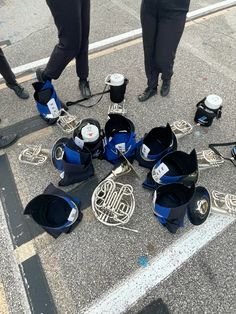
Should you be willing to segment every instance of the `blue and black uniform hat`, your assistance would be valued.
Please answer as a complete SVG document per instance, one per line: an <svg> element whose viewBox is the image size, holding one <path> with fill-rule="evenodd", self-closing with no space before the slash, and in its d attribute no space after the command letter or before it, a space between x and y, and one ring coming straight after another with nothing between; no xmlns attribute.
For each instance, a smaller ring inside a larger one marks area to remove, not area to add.
<svg viewBox="0 0 236 314"><path fill-rule="evenodd" d="M195 148L190 154L180 151L171 152L163 157L156 163L151 172L149 172L143 186L148 189L154 190L160 185L168 184L173 183L178 183L176 182L182 183L188 186L192 185L192 183L196 184L199 174L197 156Z"/></svg>
<svg viewBox="0 0 236 314"><path fill-rule="evenodd" d="M186 214L188 206L193 198L195 191L195 187L194 183L190 188L180 183L173 183L165 185L158 187L154 194L153 203L153 210L154 214L162 225L167 228L170 233L176 233L179 227L184 227L184 218Z"/></svg>
<svg viewBox="0 0 236 314"><path fill-rule="evenodd" d="M60 111L62 107L61 103L51 82L47 81L43 83L41 82L36 82L32 84L33 88L35 89L34 96L36 103L37 110L38 110L40 115L47 123L52 124L56 122L60 114Z"/></svg>
<svg viewBox="0 0 236 314"><path fill-rule="evenodd" d="M177 150L177 141L176 137L168 123L165 128L164 126L154 128L147 134L143 138L137 145L136 154L136 158L139 163L139 165L149 169L152 169L155 164L164 156L168 153Z"/></svg>
<svg viewBox="0 0 236 314"><path fill-rule="evenodd" d="M56 238L62 233L67 233L71 232L74 228L81 220L83 215L80 210L80 201L76 198L71 197L70 195L50 184L46 189L43 194L39 195L29 202L24 211L24 215L30 215L36 223L40 225L43 229Z"/></svg>
<svg viewBox="0 0 236 314"><path fill-rule="evenodd" d="M109 119L106 124L105 127L104 150L104 158L108 161L114 164L120 162L120 151L128 160L132 161L135 155L136 145L137 145L136 140L135 128L133 122L121 115L117 114L110 114Z"/></svg>
<svg viewBox="0 0 236 314"><path fill-rule="evenodd" d="M81 147L75 144L73 138L65 140L65 137L60 144L60 140L55 144L52 150L52 159L53 163L57 169L61 171L61 178L62 178L59 182L59 186L66 186L86 180L90 177L94 175L94 168L92 162L92 156L90 151L85 147ZM62 154L60 151L57 153L59 147L62 151ZM57 155L61 155L59 159L57 159Z"/></svg>

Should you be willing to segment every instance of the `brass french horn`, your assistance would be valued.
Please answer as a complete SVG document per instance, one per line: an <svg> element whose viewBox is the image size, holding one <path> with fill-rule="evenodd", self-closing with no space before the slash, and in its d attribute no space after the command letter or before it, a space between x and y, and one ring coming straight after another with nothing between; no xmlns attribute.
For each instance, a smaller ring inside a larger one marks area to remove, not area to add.
<svg viewBox="0 0 236 314"><path fill-rule="evenodd" d="M105 225L110 226L114 226L122 228L128 230L136 232L138 231L124 227L124 225L128 223L133 214L135 207L135 200L133 192L133 187L128 184L123 184L116 181L119 177L127 174L133 172L137 177L137 174L133 167L125 157L121 154L123 160L120 165L115 168L97 187L94 192L92 196L92 209L96 218Z"/></svg>

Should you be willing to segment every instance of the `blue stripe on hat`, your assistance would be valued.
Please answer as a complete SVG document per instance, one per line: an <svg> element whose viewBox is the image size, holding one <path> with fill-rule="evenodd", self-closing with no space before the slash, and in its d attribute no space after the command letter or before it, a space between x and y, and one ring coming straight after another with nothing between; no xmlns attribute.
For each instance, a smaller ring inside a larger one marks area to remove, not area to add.
<svg viewBox="0 0 236 314"><path fill-rule="evenodd" d="M70 148L66 145L65 144L64 152L64 156L65 158L68 163L80 165L81 164L81 160L80 153L77 151L75 151Z"/></svg>

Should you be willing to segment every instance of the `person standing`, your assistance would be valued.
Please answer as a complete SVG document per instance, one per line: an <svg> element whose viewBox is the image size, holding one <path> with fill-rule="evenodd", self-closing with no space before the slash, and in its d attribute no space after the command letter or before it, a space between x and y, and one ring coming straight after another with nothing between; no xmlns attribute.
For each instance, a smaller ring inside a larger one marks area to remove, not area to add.
<svg viewBox="0 0 236 314"><path fill-rule="evenodd" d="M89 73L88 60L89 31L90 27L90 0L46 0L48 6L52 14L58 33L59 42L55 47L51 55L48 63L45 69L36 69L36 75L38 80L44 82L47 80L58 79L65 68L70 61L75 58L76 60L76 71L79 78L79 86L81 93L84 98L91 98L91 93L88 78Z"/></svg>
<svg viewBox="0 0 236 314"><path fill-rule="evenodd" d="M162 74L162 85L160 93L164 97L168 95L170 90L171 79L173 72L174 61L178 45L184 30L186 20L186 16L189 9L190 0L142 0L141 9L141 20L143 36L144 59L146 76L147 78L147 87L142 94L138 96L140 102L146 101L157 93L158 79L159 75Z"/></svg>
<svg viewBox="0 0 236 314"><path fill-rule="evenodd" d="M29 94L16 80L16 78L10 67L10 66L4 54L2 49L0 47L0 73L3 77L5 81L7 86L14 91L17 96L22 99L27 99L29 98ZM4 135L4 136L0 134L0 149L5 148L9 146L14 143L17 139L17 134L12 133L10 134ZM0 121L1 123L1 118Z"/></svg>
<svg viewBox="0 0 236 314"><path fill-rule="evenodd" d="M4 54L2 49L0 47L0 73L3 77L6 83L7 87L8 87L13 90L18 97L22 99L27 99L29 98L29 94L16 80L16 78L10 67L10 66Z"/></svg>

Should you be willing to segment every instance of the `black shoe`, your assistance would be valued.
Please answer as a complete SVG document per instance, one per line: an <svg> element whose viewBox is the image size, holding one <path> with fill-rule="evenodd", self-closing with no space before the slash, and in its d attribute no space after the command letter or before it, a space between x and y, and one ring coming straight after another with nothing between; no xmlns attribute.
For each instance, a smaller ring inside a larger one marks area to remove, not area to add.
<svg viewBox="0 0 236 314"><path fill-rule="evenodd" d="M36 69L36 77L39 82L44 83L45 82L43 78L43 70L41 68L37 68L39 69Z"/></svg>
<svg viewBox="0 0 236 314"><path fill-rule="evenodd" d="M44 73L44 70L40 68L39 68L37 69L36 70L36 77L39 82L44 83L48 80L49 81L51 81L51 78L47 77Z"/></svg>
<svg viewBox="0 0 236 314"><path fill-rule="evenodd" d="M163 80L163 81L160 93L162 97L164 97L168 95L170 91L171 80Z"/></svg>
<svg viewBox="0 0 236 314"><path fill-rule="evenodd" d="M0 136L0 149L3 148L5 148L13 144L17 139L17 135L15 134L10 134L6 136Z"/></svg>
<svg viewBox="0 0 236 314"><path fill-rule="evenodd" d="M138 100L141 102L143 102L147 100L151 97L157 94L157 89L152 89L154 88L147 87L144 91L143 93L138 96Z"/></svg>
<svg viewBox="0 0 236 314"><path fill-rule="evenodd" d="M89 84L90 83L86 80L80 80L79 83L79 88L81 92L83 98L88 99L91 97L91 92Z"/></svg>
<svg viewBox="0 0 236 314"><path fill-rule="evenodd" d="M29 94L21 85L16 82L17 83L13 84L6 83L7 86L14 91L17 96L22 99L27 99L29 98Z"/></svg>

